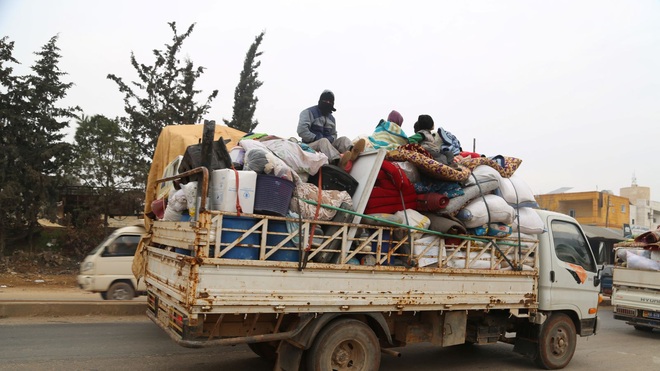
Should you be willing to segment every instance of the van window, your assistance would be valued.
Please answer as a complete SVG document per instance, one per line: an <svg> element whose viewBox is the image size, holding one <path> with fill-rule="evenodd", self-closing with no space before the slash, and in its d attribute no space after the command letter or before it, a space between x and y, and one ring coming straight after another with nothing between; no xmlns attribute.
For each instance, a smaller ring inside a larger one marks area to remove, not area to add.
<svg viewBox="0 0 660 371"><path fill-rule="evenodd" d="M119 257L132 256L134 255L141 237L140 235L123 235L116 238L111 244L107 246L105 250L102 254L102 256L107 257Z"/></svg>
<svg viewBox="0 0 660 371"><path fill-rule="evenodd" d="M552 231L554 247L558 258L565 262L582 266L586 271L596 272L596 264L587 241L577 225L569 222L555 220L552 223Z"/></svg>

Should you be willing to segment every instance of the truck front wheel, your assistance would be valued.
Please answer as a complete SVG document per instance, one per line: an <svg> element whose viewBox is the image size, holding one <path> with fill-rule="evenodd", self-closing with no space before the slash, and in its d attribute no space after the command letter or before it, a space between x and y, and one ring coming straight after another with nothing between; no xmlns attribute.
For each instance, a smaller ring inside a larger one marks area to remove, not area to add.
<svg viewBox="0 0 660 371"><path fill-rule="evenodd" d="M573 322L568 315L561 313L554 313L543 325L540 332L538 342L538 351L534 360L538 366L545 369L560 369L565 367L573 357L576 346L576 330Z"/></svg>
<svg viewBox="0 0 660 371"><path fill-rule="evenodd" d="M370 371L379 369L381 352L378 339L373 331L364 323L354 319L338 319L328 324L316 337L312 346L306 353L307 371L346 370L353 370Z"/></svg>

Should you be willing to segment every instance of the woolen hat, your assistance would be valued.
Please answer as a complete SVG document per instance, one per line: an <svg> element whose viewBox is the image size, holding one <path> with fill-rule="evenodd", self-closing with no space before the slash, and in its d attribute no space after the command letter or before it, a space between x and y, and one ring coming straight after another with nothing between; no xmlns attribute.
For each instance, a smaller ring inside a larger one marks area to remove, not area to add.
<svg viewBox="0 0 660 371"><path fill-rule="evenodd" d="M420 130L432 130L434 127L434 122L430 115L419 115L417 122L414 124L414 128L415 132L419 131Z"/></svg>

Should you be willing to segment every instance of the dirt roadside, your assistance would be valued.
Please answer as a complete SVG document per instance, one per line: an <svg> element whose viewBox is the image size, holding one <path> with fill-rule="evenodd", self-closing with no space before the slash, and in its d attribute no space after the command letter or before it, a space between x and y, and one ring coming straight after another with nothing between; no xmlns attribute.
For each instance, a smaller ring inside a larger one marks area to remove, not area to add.
<svg viewBox="0 0 660 371"><path fill-rule="evenodd" d="M77 274L52 274L30 273L23 273L11 272L9 273L0 273L0 288L36 288L54 290L64 289L65 290L77 288L76 278Z"/></svg>

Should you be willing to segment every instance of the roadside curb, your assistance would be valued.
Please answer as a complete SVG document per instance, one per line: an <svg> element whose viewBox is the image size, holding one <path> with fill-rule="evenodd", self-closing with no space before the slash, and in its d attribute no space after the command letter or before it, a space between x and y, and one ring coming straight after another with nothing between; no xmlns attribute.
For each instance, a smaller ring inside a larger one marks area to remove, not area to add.
<svg viewBox="0 0 660 371"><path fill-rule="evenodd" d="M43 316L47 317L70 316L102 315L117 316L145 315L147 308L147 303L142 303L120 302L115 303L103 302L82 302L78 301L64 302L54 302L6 301L0 303L0 318L17 317L32 317Z"/></svg>

